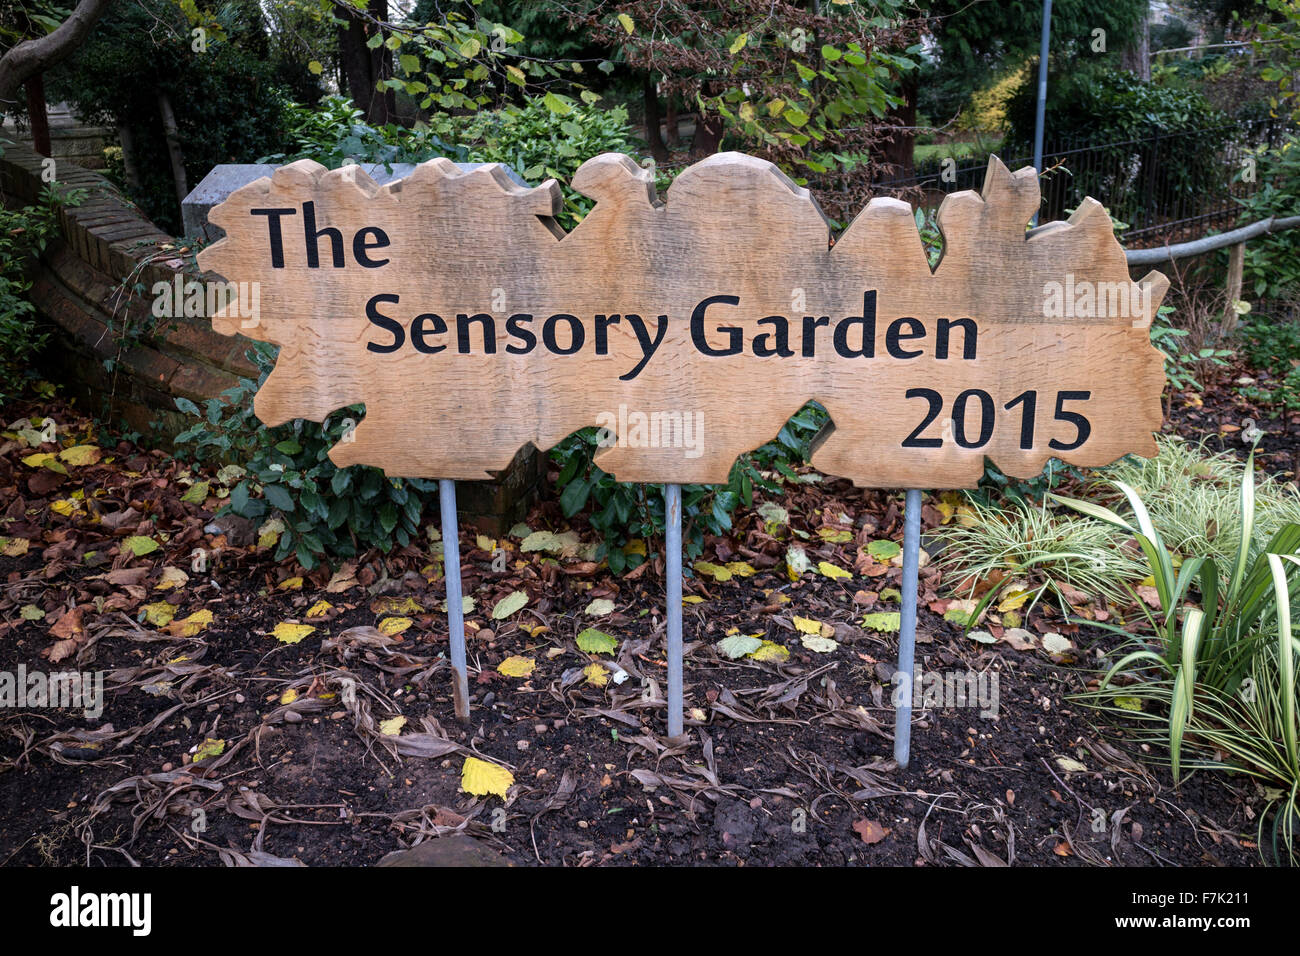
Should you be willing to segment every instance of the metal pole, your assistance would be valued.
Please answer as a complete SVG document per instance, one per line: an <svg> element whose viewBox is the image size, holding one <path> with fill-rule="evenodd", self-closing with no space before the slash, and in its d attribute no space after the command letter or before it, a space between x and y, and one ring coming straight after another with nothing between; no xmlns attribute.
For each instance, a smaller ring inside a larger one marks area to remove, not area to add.
<svg viewBox="0 0 1300 956"><path fill-rule="evenodd" d="M914 681L915 635L917 618L920 533L921 492L915 488L906 491L904 523L902 594L898 667L896 679L900 685L896 689L896 713L894 739L894 757L900 768L905 769L910 761L910 727Z"/></svg>
<svg viewBox="0 0 1300 956"><path fill-rule="evenodd" d="M469 701L458 532L455 481L443 479L439 481L439 492L443 545L451 664L453 669L455 714L460 723L469 723Z"/></svg>
<svg viewBox="0 0 1300 956"><path fill-rule="evenodd" d="M681 485L670 483L665 486L666 528L666 606L667 632L668 736L674 738L683 734L683 651L682 628L682 590Z"/></svg>
<svg viewBox="0 0 1300 956"><path fill-rule="evenodd" d="M1044 0L1041 33L1035 128L1034 152L1033 163L1036 171L1041 174L1043 167L1043 148L1048 69L1050 30L1050 21L1052 0ZM1038 216L1036 212L1032 220L1032 225L1037 226Z"/></svg>

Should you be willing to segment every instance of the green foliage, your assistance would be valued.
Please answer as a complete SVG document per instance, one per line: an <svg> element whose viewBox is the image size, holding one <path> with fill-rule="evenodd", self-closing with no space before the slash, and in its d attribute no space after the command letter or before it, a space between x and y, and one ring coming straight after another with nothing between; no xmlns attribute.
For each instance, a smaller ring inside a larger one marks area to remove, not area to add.
<svg viewBox="0 0 1300 956"><path fill-rule="evenodd" d="M85 190L61 191L52 184L46 186L37 204L11 210L0 203L0 401L14 396L30 373L30 365L45 344L48 334L38 326L34 306L28 297L31 285L27 272L30 258L41 255L49 241L59 232L58 211L61 206L78 204L85 198Z"/></svg>
<svg viewBox="0 0 1300 956"><path fill-rule="evenodd" d="M1245 398L1265 406L1288 412L1300 410L1300 327L1294 316L1275 318L1253 312L1251 319L1237 331L1243 343L1241 351L1257 374L1256 383L1242 386L1241 393Z"/></svg>
<svg viewBox="0 0 1300 956"><path fill-rule="evenodd" d="M1163 305L1158 309L1150 330L1151 343L1164 355L1164 369L1168 391L1177 391L1193 388L1199 390L1203 387L1197 376L1198 370L1210 367L1225 367L1232 356L1232 351L1206 346L1197 349L1188 345L1183 341L1190 335L1188 329L1176 327L1171 320L1176 310L1173 306Z"/></svg>
<svg viewBox="0 0 1300 956"><path fill-rule="evenodd" d="M1174 778L1179 779L1185 744L1227 754L1226 760L1212 757L1212 765L1227 765L1283 785L1290 795L1281 799L1287 847L1291 847L1291 817L1300 789L1300 749L1297 745L1296 656L1300 651L1291 629L1291 609L1300 581L1287 578L1288 567L1300 564L1300 524L1288 522L1266 540L1255 533L1256 512L1252 454L1242 475L1236 512L1237 536L1226 561L1211 553L1184 552L1180 565L1134 487L1116 481L1134 515L1131 521L1094 502L1058 499L1074 510L1119 529L1139 542L1159 600L1159 611L1144 610L1154 637L1133 638L1127 630L1112 628L1134 645L1107 672L1097 695L1116 694L1118 676L1137 681L1138 697L1156 703L1167 716L1167 739Z"/></svg>
<svg viewBox="0 0 1300 956"><path fill-rule="evenodd" d="M167 95L175 116L188 185L193 188L217 163L250 162L283 141L280 103L287 94L287 78L306 76L306 68L277 58L264 29L260 7L252 0L232 0L221 5L213 18L196 27L173 0L141 0L135 3L110 5L77 54L50 72L47 83L51 98L69 101L84 120L128 129L137 183L124 174L121 184L153 221L177 234L181 229L180 213L160 111L159 95ZM191 32L202 28L201 40Z"/></svg>
<svg viewBox="0 0 1300 956"><path fill-rule="evenodd" d="M440 155L458 162L498 162L509 166L528 182L537 183L549 177L560 181L564 195L564 208L558 218L565 228L572 228L594 203L568 185L582 162L603 152L636 153L625 107L602 109L594 104L550 94L526 99L520 104L461 116L437 114L409 129L393 124L377 128L362 121L362 112L349 99L335 95L325 96L316 108L286 103L286 120L292 131L294 151L263 157L264 162L285 162L308 157L334 169L350 160L361 163L419 163Z"/></svg>
<svg viewBox="0 0 1300 956"><path fill-rule="evenodd" d="M663 536L665 508L664 485L619 483L592 462L602 440L601 429L587 428L570 436L549 452L561 469L557 482L562 510L568 518L589 507L589 523L604 539L601 555L615 574L637 567L647 556L625 552L624 547L632 539L651 540ZM752 508L754 487L777 493L783 480L800 481L791 465L808 460L811 440L829 418L821 407L810 402L785 424L775 440L736 460L726 486L683 485L683 546L689 559L702 553L705 534L727 534L732 527L732 515L739 507Z"/></svg>
<svg viewBox="0 0 1300 956"><path fill-rule="evenodd" d="M300 420L273 428L264 427L254 416L250 399L274 366L274 347L259 342L249 353L262 370L258 383L246 379L200 408L185 398L176 399L176 408L199 419L174 439L179 450L189 447L197 459L239 460L247 475L233 488L229 503L221 510L254 520L278 512L284 525L275 555L276 560L294 556L306 570L374 548L386 552L417 540L424 510L436 488L436 482L387 478L379 469L361 466L339 469L328 459L328 449L339 441L347 441L349 432L362 417L361 406L351 407L322 424Z"/></svg>
<svg viewBox="0 0 1300 956"><path fill-rule="evenodd" d="M1300 137L1293 132L1278 148L1265 150L1258 155L1255 171L1259 186L1244 202L1240 224L1245 225L1270 217L1288 217L1300 215ZM1253 239L1246 246L1243 273L1243 288L1258 299L1286 298L1300 293L1300 227Z"/></svg>

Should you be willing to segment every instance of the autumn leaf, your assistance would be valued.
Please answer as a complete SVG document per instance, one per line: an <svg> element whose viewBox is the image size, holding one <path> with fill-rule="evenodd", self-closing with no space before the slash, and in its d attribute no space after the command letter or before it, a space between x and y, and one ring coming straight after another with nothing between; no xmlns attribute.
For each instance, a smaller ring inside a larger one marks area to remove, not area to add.
<svg viewBox="0 0 1300 956"><path fill-rule="evenodd" d="M763 642L760 638L746 635L734 635L725 638L717 643L718 650L730 659L735 660L755 652L762 646Z"/></svg>
<svg viewBox="0 0 1300 956"><path fill-rule="evenodd" d="M461 788L468 793L477 796L496 795L504 799L510 786L514 784L513 774L504 767L471 756L466 758L462 771Z"/></svg>
<svg viewBox="0 0 1300 956"><path fill-rule="evenodd" d="M805 634L820 634L822 626L822 622L816 619L793 616L792 621L796 630Z"/></svg>
<svg viewBox="0 0 1300 956"><path fill-rule="evenodd" d="M760 661L784 661L789 659L789 651L784 646L771 641L766 640L761 643L760 647L748 655L752 659Z"/></svg>
<svg viewBox="0 0 1300 956"><path fill-rule="evenodd" d="M896 541L885 539L871 541L867 546L867 552L873 557L882 562L887 562L898 556L901 552L901 547Z"/></svg>
<svg viewBox="0 0 1300 956"><path fill-rule="evenodd" d="M597 687L603 687L607 685L609 680L609 672L603 665L598 662L594 662L583 668L583 673L586 678L586 683L590 684Z"/></svg>
<svg viewBox="0 0 1300 956"><path fill-rule="evenodd" d="M197 747L192 757L192 763L197 763L204 760L219 756L225 751L226 743L225 739L220 739L206 738L204 742Z"/></svg>
<svg viewBox="0 0 1300 956"><path fill-rule="evenodd" d="M329 601L321 599L314 604L306 612L305 617L309 619L323 617L334 607Z"/></svg>
<svg viewBox="0 0 1300 956"><path fill-rule="evenodd" d="M588 628L577 635L576 641L579 648L588 653L611 653L617 648L618 640L612 636L594 628Z"/></svg>
<svg viewBox="0 0 1300 956"><path fill-rule="evenodd" d="M277 590L300 590L303 586L304 582L302 576L293 576L281 581L277 586Z"/></svg>
<svg viewBox="0 0 1300 956"><path fill-rule="evenodd" d="M201 505L206 501L210 491L210 484L206 481L197 481L188 489L181 499L183 502L192 504Z"/></svg>
<svg viewBox="0 0 1300 956"><path fill-rule="evenodd" d="M901 614L897 612L877 612L863 616L862 625L867 628L883 633L891 633L899 631L901 626Z"/></svg>
<svg viewBox="0 0 1300 956"><path fill-rule="evenodd" d="M371 610L376 616L395 615L410 616L408 615L423 613L423 607L410 597L398 598L389 596L376 599L370 606Z"/></svg>
<svg viewBox="0 0 1300 956"><path fill-rule="evenodd" d="M28 552L30 543L28 539L16 537L12 538L0 537L0 555L7 557L20 557L24 555Z"/></svg>
<svg viewBox="0 0 1300 956"><path fill-rule="evenodd" d="M160 546L154 539L144 536L134 535L123 539L122 548L137 557L143 556L158 550Z"/></svg>
<svg viewBox="0 0 1300 956"><path fill-rule="evenodd" d="M160 579L153 587L157 590L169 590L183 587L189 583L189 575L180 568L169 566L163 568Z"/></svg>
<svg viewBox="0 0 1300 956"><path fill-rule="evenodd" d="M69 447L60 451L58 457L63 461L75 467L82 467L92 465L99 462L102 454L101 449L96 446L83 444Z"/></svg>
<svg viewBox="0 0 1300 956"><path fill-rule="evenodd" d="M407 617L398 616L386 618L378 624L378 630L387 637L394 637L408 629L414 624L414 621Z"/></svg>
<svg viewBox="0 0 1300 956"><path fill-rule="evenodd" d="M839 645L835 640L821 636L804 634L801 638L801 643L807 649L816 653L828 653L837 649Z"/></svg>
<svg viewBox="0 0 1300 956"><path fill-rule="evenodd" d="M498 601L492 610L491 615L493 619L500 620L506 619L520 610L528 603L528 593L523 590L517 590Z"/></svg>
<svg viewBox="0 0 1300 956"><path fill-rule="evenodd" d="M284 644L297 644L314 632L316 628L310 625L293 623L285 621L276 625L271 635Z"/></svg>
<svg viewBox="0 0 1300 956"><path fill-rule="evenodd" d="M161 627L168 624L174 619L176 611L175 606L165 601L161 601L145 605L141 609L145 619L151 624L157 627Z"/></svg>
<svg viewBox="0 0 1300 956"><path fill-rule="evenodd" d="M883 827L879 822L863 818L854 822L852 827L860 836L863 842L870 845L881 842L892 832L890 828Z"/></svg>
<svg viewBox="0 0 1300 956"><path fill-rule="evenodd" d="M407 717L399 715L381 721L379 725L380 733L386 736L399 736L401 731L407 722Z"/></svg>
<svg viewBox="0 0 1300 956"><path fill-rule="evenodd" d="M536 666L536 659L515 655L506 658L497 666L496 670L505 676L515 678L525 678L531 676Z"/></svg>
<svg viewBox="0 0 1300 956"><path fill-rule="evenodd" d="M585 609L585 613L589 616L604 616L612 613L615 609L615 605L612 600L604 598L592 600Z"/></svg>
<svg viewBox="0 0 1300 956"><path fill-rule="evenodd" d="M818 565L818 571L824 576L833 580L837 579L852 578L851 573L827 561L821 561Z"/></svg>
<svg viewBox="0 0 1300 956"><path fill-rule="evenodd" d="M174 619L162 629L167 633L176 637L194 637L212 623L213 617L212 611L205 609L196 612L183 619Z"/></svg>

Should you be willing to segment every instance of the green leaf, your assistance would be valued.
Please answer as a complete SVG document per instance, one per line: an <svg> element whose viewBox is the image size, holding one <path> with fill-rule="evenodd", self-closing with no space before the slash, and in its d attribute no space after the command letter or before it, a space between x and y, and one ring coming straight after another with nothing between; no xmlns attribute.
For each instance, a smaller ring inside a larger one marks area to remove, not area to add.
<svg viewBox="0 0 1300 956"><path fill-rule="evenodd" d="M279 484L269 484L264 486L264 495L271 506L283 512L289 513L295 509L295 502L289 491Z"/></svg>
<svg viewBox="0 0 1300 956"><path fill-rule="evenodd" d="M616 648L618 643L617 639L595 628L588 628L578 634L576 639L578 647L585 652L598 654L605 653L612 653Z"/></svg>
<svg viewBox="0 0 1300 956"><path fill-rule="evenodd" d="M122 543L122 547L137 557L143 556L159 550L160 544L150 537L136 535L125 538Z"/></svg>
<svg viewBox="0 0 1300 956"><path fill-rule="evenodd" d="M523 608L528 602L527 591L517 590L498 601L491 612L492 619L502 620L511 616Z"/></svg>

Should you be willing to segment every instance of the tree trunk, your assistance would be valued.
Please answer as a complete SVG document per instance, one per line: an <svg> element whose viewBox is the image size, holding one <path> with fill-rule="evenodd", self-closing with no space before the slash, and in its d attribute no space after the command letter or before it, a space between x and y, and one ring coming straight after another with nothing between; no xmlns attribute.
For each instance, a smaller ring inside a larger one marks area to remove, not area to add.
<svg viewBox="0 0 1300 956"><path fill-rule="evenodd" d="M356 105L364 111L366 122L380 126L396 121L396 102L394 90L378 88L381 82L393 76L392 52L382 45L373 50L367 47L367 41L379 28L356 13L348 13L346 26L339 26L338 39L342 68L347 81L347 91ZM367 10L370 16L382 21L388 21L387 0L369 0Z"/></svg>
<svg viewBox="0 0 1300 956"><path fill-rule="evenodd" d="M52 151L42 74L37 73L26 79L26 88L28 107L28 116L34 151L47 157L52 156Z"/></svg>
<svg viewBox="0 0 1300 956"><path fill-rule="evenodd" d="M141 195L141 179L134 136L128 125L119 117L117 124L118 137L122 149L124 178L129 193L137 197Z"/></svg>
<svg viewBox="0 0 1300 956"><path fill-rule="evenodd" d="M1150 67L1150 24L1149 13L1144 11L1141 28L1138 34L1131 43L1124 48L1121 57L1121 67L1126 70L1135 74L1144 82L1150 82L1151 78Z"/></svg>
<svg viewBox="0 0 1300 956"><path fill-rule="evenodd" d="M55 30L47 35L17 43L0 58L0 111L9 111L16 103L18 90L31 76L44 72L73 53L82 43L110 0L80 0L68 18Z"/></svg>
<svg viewBox="0 0 1300 956"><path fill-rule="evenodd" d="M892 141L882 145L880 152L880 162L892 168L885 171L885 175L891 179L909 178L915 174L914 157L915 131L917 112L918 81L914 73L901 78L900 91L903 101L900 105L890 109L887 115L901 127L892 131Z"/></svg>
<svg viewBox="0 0 1300 956"><path fill-rule="evenodd" d="M660 132L661 117L658 96L653 76L649 71L643 75L643 96L647 142L652 157L658 162L667 161L669 153Z"/></svg>
<svg viewBox="0 0 1300 956"><path fill-rule="evenodd" d="M693 161L705 158L717 152L721 144L725 130L723 118L717 114L706 114L702 109L698 115L691 147L690 156Z"/></svg>
<svg viewBox="0 0 1300 956"><path fill-rule="evenodd" d="M670 91L666 98L665 129L665 143L670 150L680 146L679 118L677 109L676 96Z"/></svg>
<svg viewBox="0 0 1300 956"><path fill-rule="evenodd" d="M173 110L168 96L163 90L157 90L157 99L171 166L178 204L182 204L189 192L178 130Z"/></svg>

